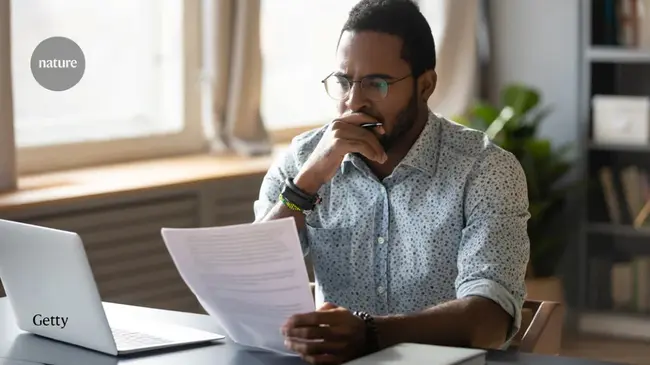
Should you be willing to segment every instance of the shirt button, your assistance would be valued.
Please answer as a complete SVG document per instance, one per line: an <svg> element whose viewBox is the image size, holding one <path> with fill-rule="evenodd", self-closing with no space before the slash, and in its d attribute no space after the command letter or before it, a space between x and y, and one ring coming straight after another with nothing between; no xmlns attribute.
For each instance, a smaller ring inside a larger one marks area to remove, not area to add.
<svg viewBox="0 0 650 365"><path fill-rule="evenodd" d="M383 237L378 237L377 241L379 244L383 244L385 241Z"/></svg>
<svg viewBox="0 0 650 365"><path fill-rule="evenodd" d="M377 288L377 292L380 294L383 294L385 290L382 286L380 286Z"/></svg>

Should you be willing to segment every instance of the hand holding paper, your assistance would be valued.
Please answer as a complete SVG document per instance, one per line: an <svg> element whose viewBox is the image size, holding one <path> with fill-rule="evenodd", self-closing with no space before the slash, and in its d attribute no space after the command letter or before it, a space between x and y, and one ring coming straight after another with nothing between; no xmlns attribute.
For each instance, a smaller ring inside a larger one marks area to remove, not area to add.
<svg viewBox="0 0 650 365"><path fill-rule="evenodd" d="M314 311L315 307L309 286L309 281L293 218L287 218L268 222L221 227L185 229L162 228L162 236L180 275L208 313L217 320L223 329L232 340L243 345L261 348L285 354L294 354L286 349L280 329L289 317L294 314Z"/></svg>

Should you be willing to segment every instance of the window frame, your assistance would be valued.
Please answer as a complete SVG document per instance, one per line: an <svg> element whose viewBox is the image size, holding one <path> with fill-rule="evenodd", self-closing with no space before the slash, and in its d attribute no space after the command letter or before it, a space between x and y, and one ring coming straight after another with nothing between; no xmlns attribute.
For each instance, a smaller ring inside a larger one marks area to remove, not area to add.
<svg viewBox="0 0 650 365"><path fill-rule="evenodd" d="M179 133L103 141L93 141L46 146L24 147L16 147L17 171L19 175L30 174L140 160L203 152L207 150L208 144L202 124L200 76L202 71L201 56L201 0L184 0L183 28L184 54L184 127Z"/></svg>

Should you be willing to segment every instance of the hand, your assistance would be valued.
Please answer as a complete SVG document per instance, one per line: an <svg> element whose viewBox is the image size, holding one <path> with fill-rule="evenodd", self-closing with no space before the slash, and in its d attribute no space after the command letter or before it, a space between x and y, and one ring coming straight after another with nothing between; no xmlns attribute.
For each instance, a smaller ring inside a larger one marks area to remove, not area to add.
<svg viewBox="0 0 650 365"><path fill-rule="evenodd" d="M354 315L347 309L327 303L315 312L295 315L290 318L282 328L282 332L285 337L285 345L291 350L295 351L306 361L312 364L340 364L361 356L365 353L365 324L363 320Z"/></svg>
<svg viewBox="0 0 650 365"><path fill-rule="evenodd" d="M361 113L353 113L337 119L330 124L316 147L294 181L298 187L310 193L314 193L335 175L345 155L349 153L359 153L368 159L381 163L386 162L387 156L374 131L382 135L386 133L382 126L366 129L359 126L362 124L376 122L373 118Z"/></svg>

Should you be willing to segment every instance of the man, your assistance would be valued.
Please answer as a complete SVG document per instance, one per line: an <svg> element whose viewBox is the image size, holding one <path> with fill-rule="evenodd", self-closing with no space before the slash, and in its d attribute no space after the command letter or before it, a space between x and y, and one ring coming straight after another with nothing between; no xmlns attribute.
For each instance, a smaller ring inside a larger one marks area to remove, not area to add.
<svg viewBox="0 0 650 365"><path fill-rule="evenodd" d="M296 137L285 157L276 162L265 177L255 206L256 222L294 216L304 253L311 255L316 281L317 312L293 315L282 329L288 347L312 363L340 363L401 342L493 348L506 345L519 328L525 292L524 279L529 253L527 232L528 202L525 175L514 156L491 143L482 132L468 129L432 113L426 103L436 86L435 49L430 27L414 3L407 0L363 0L352 9L342 31L337 49L337 69L323 81L328 94L339 101L339 117L321 128Z"/></svg>

